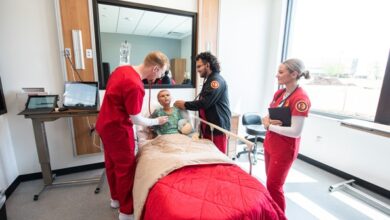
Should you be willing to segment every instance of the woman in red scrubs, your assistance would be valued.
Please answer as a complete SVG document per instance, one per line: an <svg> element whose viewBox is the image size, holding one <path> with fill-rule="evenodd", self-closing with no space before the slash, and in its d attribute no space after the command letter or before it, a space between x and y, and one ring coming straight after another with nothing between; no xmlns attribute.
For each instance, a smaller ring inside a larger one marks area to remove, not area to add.
<svg viewBox="0 0 390 220"><path fill-rule="evenodd" d="M152 81L161 76L169 66L169 59L161 52L156 51L147 55L143 63L137 66L124 65L117 67L111 75L108 82L103 102L97 119L96 128L100 136L104 146L105 165L107 178L111 195L111 207L120 209L119 220L128 220L132 219L133 207L133 201L132 190L136 164L135 157L135 141L134 137L133 124L149 126L167 123L167 117L165 116L154 119L143 118L140 114L144 96L144 89L143 78Z"/></svg>
<svg viewBox="0 0 390 220"><path fill-rule="evenodd" d="M311 104L306 92L298 85L298 81L302 76L306 79L310 78L309 71L305 71L303 62L297 59L289 59L280 64L278 72L276 76L278 81L279 85L285 85L285 88L280 89L276 92L270 105L270 108L288 108L291 113L291 126L285 127L280 120L274 120L268 116L263 118L264 127L268 130L265 137L264 146L265 166L267 178L266 186L269 192L272 197L282 210L285 211L286 204L283 189L284 184L289 170L298 153L301 133L305 119L308 115Z"/></svg>

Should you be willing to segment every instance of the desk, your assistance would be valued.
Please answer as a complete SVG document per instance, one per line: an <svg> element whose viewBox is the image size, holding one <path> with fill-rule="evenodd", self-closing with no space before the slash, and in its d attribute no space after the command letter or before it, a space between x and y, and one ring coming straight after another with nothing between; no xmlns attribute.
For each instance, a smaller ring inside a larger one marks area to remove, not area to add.
<svg viewBox="0 0 390 220"><path fill-rule="evenodd" d="M59 185L65 185L81 183L99 183L95 191L95 194L99 192L105 174L104 171L100 178L94 178L73 180L64 182L58 182L54 183L55 176L52 172L50 162L50 158L47 139L46 134L45 126L45 122L54 121L60 118L69 117L95 116L100 112L97 110L66 110L68 111L46 113L38 114L22 114L26 118L30 118L32 121L35 139L39 161L41 167L44 184L44 186L40 192L34 196L34 201L38 200L40 194L44 191L46 187L50 186Z"/></svg>

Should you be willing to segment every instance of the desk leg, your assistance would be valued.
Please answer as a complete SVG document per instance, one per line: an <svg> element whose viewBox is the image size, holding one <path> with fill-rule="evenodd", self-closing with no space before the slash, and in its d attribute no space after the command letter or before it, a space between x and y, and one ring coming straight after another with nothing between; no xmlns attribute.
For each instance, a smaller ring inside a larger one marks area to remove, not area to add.
<svg viewBox="0 0 390 220"><path fill-rule="evenodd" d="M46 132L45 128L44 121L37 119L32 119L34 133L37 150L39 161L41 166L42 174L45 186L50 185L51 185L53 181L53 177L50 163L50 159L48 145L46 136Z"/></svg>

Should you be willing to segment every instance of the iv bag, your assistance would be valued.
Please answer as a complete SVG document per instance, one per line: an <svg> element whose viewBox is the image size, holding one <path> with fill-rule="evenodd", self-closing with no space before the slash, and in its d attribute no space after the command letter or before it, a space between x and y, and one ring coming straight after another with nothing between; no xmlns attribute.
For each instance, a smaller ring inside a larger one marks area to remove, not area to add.
<svg viewBox="0 0 390 220"><path fill-rule="evenodd" d="M120 60L119 64L121 65L130 64L130 44L126 41L121 43L120 52Z"/></svg>

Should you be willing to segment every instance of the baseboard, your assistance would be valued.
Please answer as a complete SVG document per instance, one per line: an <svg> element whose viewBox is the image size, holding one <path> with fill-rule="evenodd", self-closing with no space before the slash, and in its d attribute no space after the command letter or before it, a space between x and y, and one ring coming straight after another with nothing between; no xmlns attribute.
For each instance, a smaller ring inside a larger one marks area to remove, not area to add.
<svg viewBox="0 0 390 220"><path fill-rule="evenodd" d="M390 191L371 183L354 176L334 168L320 162L308 157L301 154L299 154L298 157L299 159L324 170L335 175L347 180L351 179L355 180L354 184L356 184L364 188L376 193L389 199L390 199Z"/></svg>
<svg viewBox="0 0 390 220"><path fill-rule="evenodd" d="M56 174L56 176L58 176L75 173L80 172L88 171L91 170L104 168L104 162L99 162L101 163L97 163L91 164L78 166L54 170L52 172ZM6 198L9 198L11 195L16 189L18 185L22 182L34 180L43 178L42 177L42 172L37 172L39 173L24 174L17 177L6 190L5 192Z"/></svg>

